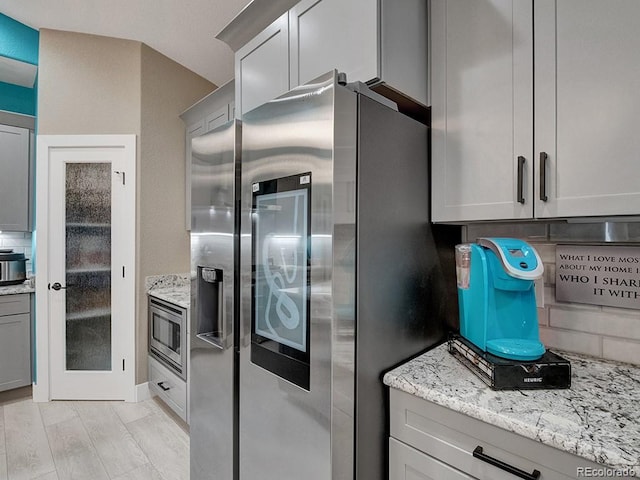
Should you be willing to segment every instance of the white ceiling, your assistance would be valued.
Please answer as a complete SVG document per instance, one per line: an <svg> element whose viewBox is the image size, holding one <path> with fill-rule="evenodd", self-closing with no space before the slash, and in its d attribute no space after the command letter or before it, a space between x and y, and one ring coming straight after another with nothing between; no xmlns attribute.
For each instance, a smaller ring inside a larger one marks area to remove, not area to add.
<svg viewBox="0 0 640 480"><path fill-rule="evenodd" d="M251 0L0 0L0 12L35 29L44 28L93 34L140 41L209 80L219 86L233 78L233 51L224 43L214 38Z"/></svg>

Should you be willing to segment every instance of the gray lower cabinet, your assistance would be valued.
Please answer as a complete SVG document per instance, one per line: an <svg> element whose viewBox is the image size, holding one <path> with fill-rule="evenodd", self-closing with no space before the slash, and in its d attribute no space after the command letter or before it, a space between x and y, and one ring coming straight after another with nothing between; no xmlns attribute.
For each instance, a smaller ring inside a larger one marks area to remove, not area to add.
<svg viewBox="0 0 640 480"><path fill-rule="evenodd" d="M462 480L475 478L460 471L393 438L389 438L389 445L390 468L389 475L389 480Z"/></svg>
<svg viewBox="0 0 640 480"><path fill-rule="evenodd" d="M157 396L174 411L182 419L187 423L187 383L151 356L148 356L149 374L149 386L152 396Z"/></svg>
<svg viewBox="0 0 640 480"><path fill-rule="evenodd" d="M19 127L0 125L0 231L31 231L31 197L32 193L31 170L31 133L28 129Z"/></svg>
<svg viewBox="0 0 640 480"><path fill-rule="evenodd" d="M540 472L539 480L567 480L576 478L578 467L602 468L596 464L574 455L529 439L395 389L390 389L390 426L389 453L390 459L389 480L428 479L446 480L453 479L512 480L519 478L535 478L534 471ZM531 477L516 475L493 465L487 457L499 461ZM477 458L473 455L479 446L485 459Z"/></svg>
<svg viewBox="0 0 640 480"><path fill-rule="evenodd" d="M31 321L30 294L5 295L0 296L0 391L13 389L31 384Z"/></svg>

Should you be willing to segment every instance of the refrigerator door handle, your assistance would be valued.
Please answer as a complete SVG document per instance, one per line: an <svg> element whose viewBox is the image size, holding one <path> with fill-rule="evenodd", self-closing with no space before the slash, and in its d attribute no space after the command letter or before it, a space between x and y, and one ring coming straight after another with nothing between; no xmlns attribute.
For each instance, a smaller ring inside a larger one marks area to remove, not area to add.
<svg viewBox="0 0 640 480"><path fill-rule="evenodd" d="M196 337L222 350L224 350L230 347L230 343L227 338L227 322L225 321L224 296L223 271L220 269L205 267L198 267L199 271L198 280L198 302L196 314L198 315Z"/></svg>

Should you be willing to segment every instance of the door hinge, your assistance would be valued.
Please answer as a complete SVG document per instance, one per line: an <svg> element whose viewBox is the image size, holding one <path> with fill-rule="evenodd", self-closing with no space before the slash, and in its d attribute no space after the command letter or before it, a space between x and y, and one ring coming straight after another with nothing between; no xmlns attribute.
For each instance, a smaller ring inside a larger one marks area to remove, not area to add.
<svg viewBox="0 0 640 480"><path fill-rule="evenodd" d="M122 359L122 370L125 371L125 359Z"/></svg>
<svg viewBox="0 0 640 480"><path fill-rule="evenodd" d="M122 184L125 185L125 172L123 171L114 171L114 173L120 176L122 181Z"/></svg>

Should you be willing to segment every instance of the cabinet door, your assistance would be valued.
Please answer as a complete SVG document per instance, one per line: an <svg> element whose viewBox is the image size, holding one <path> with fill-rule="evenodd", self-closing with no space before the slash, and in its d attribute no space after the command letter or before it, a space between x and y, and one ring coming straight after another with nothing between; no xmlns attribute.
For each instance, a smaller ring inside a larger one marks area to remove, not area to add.
<svg viewBox="0 0 640 480"><path fill-rule="evenodd" d="M30 195L30 155L29 151L30 133L28 129L10 126L0 125L0 230L15 231L30 231L29 213Z"/></svg>
<svg viewBox="0 0 640 480"><path fill-rule="evenodd" d="M185 177L185 203L186 207L185 218L185 224L186 230L191 231L191 180L192 174L191 151L191 141L192 139L205 133L205 120L200 121L187 126L186 131Z"/></svg>
<svg viewBox="0 0 640 480"><path fill-rule="evenodd" d="M29 294L23 295L12 295L0 296L0 391L22 387L31 383L31 351L30 328L30 307Z"/></svg>
<svg viewBox="0 0 640 480"><path fill-rule="evenodd" d="M421 452L420 452L393 438L389 438L389 478L395 480L474 480L474 478Z"/></svg>
<svg viewBox="0 0 640 480"><path fill-rule="evenodd" d="M290 49L291 61L290 82L292 87L304 84L333 69L346 73L348 81L368 81L378 77L377 0L303 0L290 10Z"/></svg>
<svg viewBox="0 0 640 480"><path fill-rule="evenodd" d="M229 105L224 106L219 108L215 111L208 115L205 119L205 133L210 131L228 122L230 118L229 117Z"/></svg>
<svg viewBox="0 0 640 480"><path fill-rule="evenodd" d="M177 376L154 358L150 356L148 357L149 377L148 385L152 396L158 396L174 411L184 420L187 421L187 387L186 382Z"/></svg>
<svg viewBox="0 0 640 480"><path fill-rule="evenodd" d="M289 68L288 13L285 13L273 23L243 47L236 52L235 60L236 78L236 105L241 115L289 90Z"/></svg>
<svg viewBox="0 0 640 480"><path fill-rule="evenodd" d="M535 8L535 78L536 98L535 151L539 162L541 152L546 153L546 172L541 168L547 192L537 192L536 217L612 215L636 215L640 213L640 138L637 121L640 104L640 37L637 33L640 16L640 3L636 0L539 0Z"/></svg>
<svg viewBox="0 0 640 480"><path fill-rule="evenodd" d="M458 221L530 218L533 214L533 101L532 0L431 0L432 108L432 216L434 221Z"/></svg>

